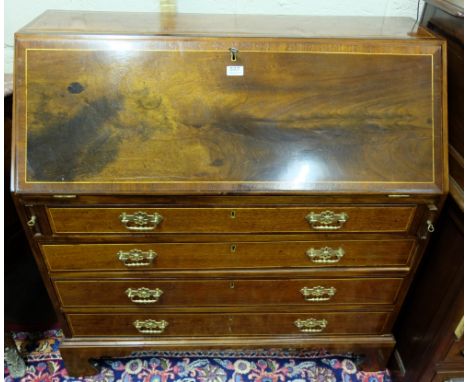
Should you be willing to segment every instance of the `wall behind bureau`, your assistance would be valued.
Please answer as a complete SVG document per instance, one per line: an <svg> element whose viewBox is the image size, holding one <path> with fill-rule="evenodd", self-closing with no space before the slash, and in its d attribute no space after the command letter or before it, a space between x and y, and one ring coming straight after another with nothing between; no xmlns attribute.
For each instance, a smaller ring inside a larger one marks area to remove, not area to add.
<svg viewBox="0 0 468 382"><path fill-rule="evenodd" d="M315 15L349 15L372 16L399 16L415 18L418 0L176 0L171 1L177 3L177 11L187 13L223 13L246 14L284 14ZM114 11L158 12L160 8L160 0L63 0L5 0L4 4L5 18L4 31L5 35L4 56L4 73L11 73L13 66L13 56L14 32L47 9Z"/></svg>

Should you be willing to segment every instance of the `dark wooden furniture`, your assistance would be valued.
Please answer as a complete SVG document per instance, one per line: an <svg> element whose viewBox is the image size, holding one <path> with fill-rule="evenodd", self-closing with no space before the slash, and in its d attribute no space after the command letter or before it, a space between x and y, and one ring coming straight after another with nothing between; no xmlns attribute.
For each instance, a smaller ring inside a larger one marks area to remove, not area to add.
<svg viewBox="0 0 468 382"><path fill-rule="evenodd" d="M128 14L77 12L47 12L16 34L14 194L28 237L68 336L60 349L72 374L87 372L86 359L106 355L123 355L138 349L309 347L364 354L367 367L384 367L394 345L391 329L448 189L445 113L445 44L425 29L412 31L413 20L400 19Z"/></svg>
<svg viewBox="0 0 468 382"><path fill-rule="evenodd" d="M447 40L448 117L449 125L449 152L450 186L453 196L459 205L463 205L464 173L463 169L464 145L464 18L463 1L457 0L448 1L444 0L431 1L427 0L421 23L428 28Z"/></svg>
<svg viewBox="0 0 468 382"><path fill-rule="evenodd" d="M395 335L397 342L397 349L405 371L399 380L404 381L447 381L451 378L463 377L463 233L463 214L450 196L438 223L436 232L419 269L414 283L396 324Z"/></svg>
<svg viewBox="0 0 468 382"><path fill-rule="evenodd" d="M448 55L448 96L450 195L437 226L437 232L433 237L397 322L395 334L400 362L405 371L401 377L401 381L435 381L447 381L463 376L463 303L464 256L463 201L463 101L464 97L463 86L463 9L452 2L444 1L427 1L422 18L422 24L447 39Z"/></svg>

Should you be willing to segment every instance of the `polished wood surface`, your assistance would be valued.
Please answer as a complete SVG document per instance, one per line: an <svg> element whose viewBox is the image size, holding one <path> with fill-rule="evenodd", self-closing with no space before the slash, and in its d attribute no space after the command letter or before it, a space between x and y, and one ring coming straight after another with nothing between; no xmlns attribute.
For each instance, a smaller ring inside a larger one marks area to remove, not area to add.
<svg viewBox="0 0 468 382"><path fill-rule="evenodd" d="M267 280L194 280L186 279L182 281L176 280L129 280L125 281L89 280L58 281L54 282L59 297L64 308L75 306L124 306L137 307L143 310L165 306L177 306L189 308L193 306L231 306L254 305L305 305L313 307L314 305L355 304L394 304L402 283L402 279L388 279L384 278L366 279L309 279ZM162 294L156 302L140 304L132 302L127 295L127 290L140 288L157 289L162 290ZM320 296L327 299L323 301L307 301L301 289L323 287L326 291ZM329 288L333 288L333 293L329 292Z"/></svg>
<svg viewBox="0 0 468 382"><path fill-rule="evenodd" d="M193 14L180 13L102 12L47 11L23 28L20 33L30 34L32 33L61 34L65 31L75 34L106 34L140 35L195 36L206 35L210 36L255 37L336 37L348 38L357 37L412 39L420 37L428 38L432 37L424 30L414 28L414 21L410 18L386 17L330 17L266 15Z"/></svg>
<svg viewBox="0 0 468 382"><path fill-rule="evenodd" d="M157 254L155 260L148 265L138 267L143 270L156 270L231 269L259 268L300 268L341 267L402 266L409 265L409 260L415 244L413 240L388 238L377 240L348 240L306 241L244 242L196 243L150 243L88 244L42 245L41 250L50 271L99 270L113 270L128 271L129 267L117 259L120 251L128 252L135 249L144 252L153 251ZM330 255L331 262L320 262L323 258L311 259L306 253L311 249L320 250L324 248L329 248L336 251L341 248L344 254L341 258Z"/></svg>
<svg viewBox="0 0 468 382"><path fill-rule="evenodd" d="M191 39L175 42L165 39L135 40L125 49L119 40L102 40L89 36L81 41L18 39L20 72L25 81L17 81L17 135L23 143L18 146L16 189L23 192L94 193L206 193L237 192L287 193L367 192L438 193L446 187L443 177L443 130L441 85L443 45L438 39L389 45L363 39L352 46L333 40L282 42L250 39L236 40ZM244 68L244 76L226 76L226 67L234 64ZM239 51L236 62L232 62L229 50L233 46Z"/></svg>
<svg viewBox="0 0 468 382"><path fill-rule="evenodd" d="M75 371L88 370L87 356L127 354L139 348L288 347L326 346L333 350L361 352L371 364L385 367L394 340L390 333L448 190L445 73L445 43L423 28L409 32L410 23L401 19L266 17L176 15L167 16L72 12L48 12L16 35L14 163L12 185L22 222L64 326L63 357ZM127 296L141 287L162 289L157 302L141 306ZM163 334L137 332L134 320L165 320L169 323ZM301 332L294 321L314 318L315 332ZM325 287L326 299L306 302L303 294L322 293Z"/></svg>
<svg viewBox="0 0 468 382"><path fill-rule="evenodd" d="M157 321L164 320L169 324L163 333L156 335L157 337L176 336L189 336L242 335L272 335L301 334L300 330L293 324L297 319L304 320L311 318L319 320L325 319L328 323L322 333L311 333L307 335L316 336L327 334L381 334L389 313L379 312L357 312L353 313L347 312L332 312L328 313L318 312L308 313L240 314L216 314L212 313L204 314L170 314L166 313L154 314L147 313L129 314L94 315L90 314L67 314L74 335L81 336L98 336L102 335L119 336L142 336L132 324L134 321L152 319Z"/></svg>
<svg viewBox="0 0 468 382"><path fill-rule="evenodd" d="M130 52L128 57L122 57L122 51L86 51L36 50L27 50L28 101L26 182L115 183L199 183L242 183L285 183L280 187L308 188L306 184L351 182L358 183L433 183L433 118L425 118L432 113L432 55L352 55L337 52L313 54L240 51L236 64L245 66L246 75L240 78L226 76L226 65L231 65L229 51L171 52ZM365 87L367 83L353 80L365 76L373 78L372 83L387 83L386 89ZM109 71L110 63L118 60L132 70L122 72L121 66ZM318 73L329 80L325 82L313 81ZM344 86L354 89L350 94L339 92ZM55 66L58 72L52 79L48 74ZM68 109L65 118L61 108ZM390 116L387 109L395 110ZM193 67L203 68L194 72Z"/></svg>
<svg viewBox="0 0 468 382"><path fill-rule="evenodd" d="M164 233L180 233L189 232L196 233L285 232L325 232L330 230L312 227L305 218L312 212L318 214L328 211L338 214L345 213L349 218L341 227L332 231L347 232L405 232L409 230L416 210L416 206L351 207L351 206L332 205L325 207L312 205L306 208L157 208L48 208L52 230L56 233L79 233L83 234L100 233L126 233L130 234L159 232ZM140 211L149 215L160 214L164 220L154 228L137 232L129 229L121 221L122 214L134 215ZM339 226L336 222L330 226Z"/></svg>

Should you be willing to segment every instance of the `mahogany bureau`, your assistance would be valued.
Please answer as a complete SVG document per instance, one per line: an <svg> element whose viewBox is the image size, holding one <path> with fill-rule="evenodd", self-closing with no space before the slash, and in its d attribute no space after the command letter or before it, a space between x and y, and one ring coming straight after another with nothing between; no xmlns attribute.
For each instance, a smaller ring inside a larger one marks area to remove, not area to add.
<svg viewBox="0 0 468 382"><path fill-rule="evenodd" d="M332 352L352 352L363 355L366 367L384 367L394 344L392 327L447 192L447 156L444 42L422 28L412 32L413 20L397 18L328 18L284 16L157 14L48 11L16 34L13 176L12 191L29 240L67 337L60 348L71 374L89 373L88 357L124 355L136 350L165 349L324 348Z"/></svg>

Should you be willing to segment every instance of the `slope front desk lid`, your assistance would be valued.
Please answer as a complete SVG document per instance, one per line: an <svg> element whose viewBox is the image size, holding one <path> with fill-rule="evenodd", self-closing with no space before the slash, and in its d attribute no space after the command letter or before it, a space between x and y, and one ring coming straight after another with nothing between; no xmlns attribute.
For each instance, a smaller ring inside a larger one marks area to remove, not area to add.
<svg viewBox="0 0 468 382"><path fill-rule="evenodd" d="M443 44L435 39L396 40L385 43L379 40L301 39L134 37L63 36L46 39L31 34L17 39L15 130L16 134L15 187L17 192L96 193L239 193L255 191L265 193L329 193L352 192L377 193L440 193L445 187L445 137L443 126Z"/></svg>

